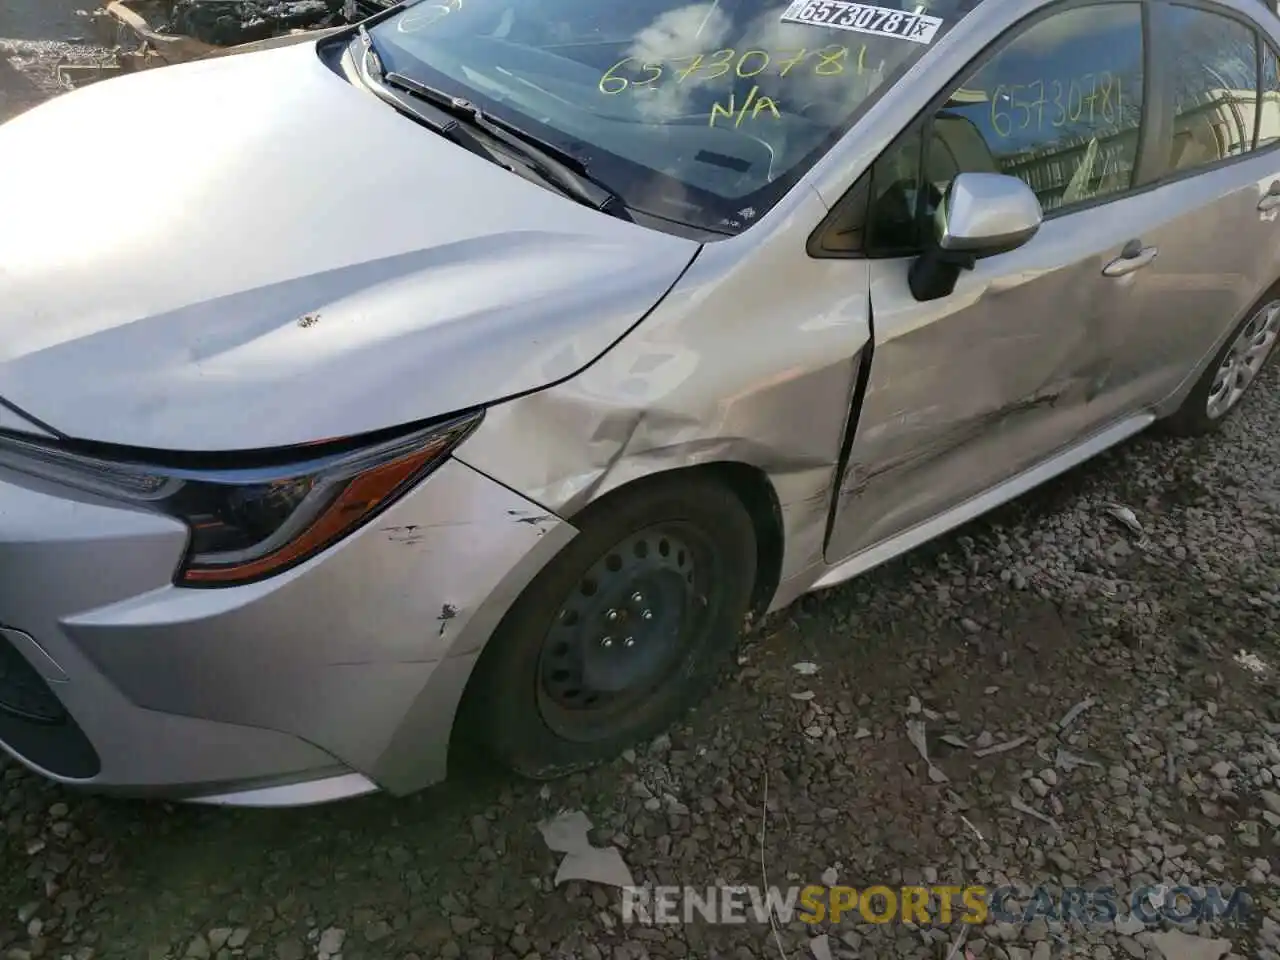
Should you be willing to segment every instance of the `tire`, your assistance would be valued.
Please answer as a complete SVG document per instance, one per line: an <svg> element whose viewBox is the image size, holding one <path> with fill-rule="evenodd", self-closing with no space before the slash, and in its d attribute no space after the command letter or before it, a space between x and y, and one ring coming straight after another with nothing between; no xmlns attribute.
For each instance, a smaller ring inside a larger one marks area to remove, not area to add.
<svg viewBox="0 0 1280 960"><path fill-rule="evenodd" d="M706 694L737 644L753 592L757 560L756 536L748 511L730 489L709 476L660 477L591 505L573 520L580 533L539 573L508 612L487 645L463 704L464 734L503 766L529 779L548 780L594 766L663 731ZM617 691L630 677L635 689Z"/></svg>
<svg viewBox="0 0 1280 960"><path fill-rule="evenodd" d="M1177 410L1161 424L1167 433L1179 436L1200 436L1216 430L1239 408L1241 401L1264 367L1276 354L1276 344L1280 337L1280 283L1269 290L1238 325Z"/></svg>

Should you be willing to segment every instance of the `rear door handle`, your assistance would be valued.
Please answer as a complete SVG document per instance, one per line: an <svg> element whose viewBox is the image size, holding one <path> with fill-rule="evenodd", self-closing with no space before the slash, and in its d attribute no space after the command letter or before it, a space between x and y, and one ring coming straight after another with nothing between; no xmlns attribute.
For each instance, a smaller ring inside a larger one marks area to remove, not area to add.
<svg viewBox="0 0 1280 960"><path fill-rule="evenodd" d="M1139 242L1135 241L1126 246L1120 257L1113 260L1103 268L1103 275L1109 277L1122 277L1133 273L1151 264L1156 258L1158 254L1158 248L1154 246L1142 247Z"/></svg>

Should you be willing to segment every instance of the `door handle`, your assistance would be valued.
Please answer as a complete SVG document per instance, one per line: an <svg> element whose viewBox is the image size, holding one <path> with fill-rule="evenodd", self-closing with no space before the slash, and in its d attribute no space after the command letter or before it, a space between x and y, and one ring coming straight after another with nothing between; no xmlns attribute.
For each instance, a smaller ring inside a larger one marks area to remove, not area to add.
<svg viewBox="0 0 1280 960"><path fill-rule="evenodd" d="M1103 269L1103 275L1109 277L1122 277L1133 273L1151 264L1156 258L1158 254L1158 248L1154 246L1142 247L1137 243L1132 243L1125 248L1121 255L1107 264Z"/></svg>
<svg viewBox="0 0 1280 960"><path fill-rule="evenodd" d="M1280 180L1274 180L1270 184L1266 193L1259 201L1257 205L1257 211L1265 213L1270 212L1280 207Z"/></svg>

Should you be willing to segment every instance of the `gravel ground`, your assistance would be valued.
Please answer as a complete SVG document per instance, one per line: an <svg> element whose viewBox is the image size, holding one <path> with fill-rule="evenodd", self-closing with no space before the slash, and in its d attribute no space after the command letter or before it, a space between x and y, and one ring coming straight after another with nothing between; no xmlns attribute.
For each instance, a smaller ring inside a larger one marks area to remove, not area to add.
<svg viewBox="0 0 1280 960"><path fill-rule="evenodd" d="M760 883L762 869L773 884L963 883L1115 887L1121 893L1158 883L1248 887L1255 909L1246 926L1199 932L1231 938L1234 957L1279 958L1280 702L1276 697L1280 633L1280 368L1277 363L1219 436L1192 442L1145 436L947 538L841 588L804 600L767 624L744 648L737 674L679 730L605 768L541 788L476 771L404 801L376 798L303 811L227 811L100 799L58 789L9 763L0 797L0 957L267 959L468 958L808 957L817 930L802 924L644 927L620 925L617 893L588 883L552 884L560 857L547 850L536 824L564 808L583 810L595 824L594 841L618 847L638 883ZM963 945L973 957L1011 960L1220 957L1222 951L1176 954L1122 917L1106 929L1059 922L978 926ZM833 957L944 958L959 929L844 923L824 942ZM908 723L925 725L933 772L907 737ZM10 104L40 93L14 84L0 71ZM1142 527L1137 533L1109 513L1116 504L1130 508ZM981 747L1012 742L1012 749L978 756ZM30 46L0 43L9 56Z"/></svg>

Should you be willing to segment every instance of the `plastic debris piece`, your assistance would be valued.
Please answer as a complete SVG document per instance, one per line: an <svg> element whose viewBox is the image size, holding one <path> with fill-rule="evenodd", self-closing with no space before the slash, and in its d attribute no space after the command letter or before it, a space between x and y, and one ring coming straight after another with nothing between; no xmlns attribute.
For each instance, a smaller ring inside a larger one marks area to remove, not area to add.
<svg viewBox="0 0 1280 960"><path fill-rule="evenodd" d="M571 880L582 880L621 888L635 885L632 875L616 846L594 847L587 836L592 824L583 811L561 811L557 816L539 824L539 829L549 849L564 854L554 879L555 886Z"/></svg>
<svg viewBox="0 0 1280 960"><path fill-rule="evenodd" d="M975 751L974 756L979 758L1002 753L1010 751L1028 742L1031 738L1025 735L1012 740L990 746L984 749Z"/></svg>
<svg viewBox="0 0 1280 960"><path fill-rule="evenodd" d="M1136 536L1142 536L1144 532L1143 528L1134 511L1129 507L1117 504L1112 504L1107 509L1108 514Z"/></svg>
<svg viewBox="0 0 1280 960"><path fill-rule="evenodd" d="M1051 827L1056 831L1060 831L1061 829L1055 820L1031 807L1014 794L1010 796L1010 804L1014 809L1039 821Z"/></svg>
<svg viewBox="0 0 1280 960"><path fill-rule="evenodd" d="M579 853L591 849L588 834L593 824L581 810L570 810L561 812L549 819L540 823L538 828L550 850L561 853Z"/></svg>
<svg viewBox="0 0 1280 960"><path fill-rule="evenodd" d="M554 884L558 886L571 880L583 880L620 888L634 887L634 881L630 871L617 848L611 846L602 848L590 848L588 852L567 854L562 861L554 879Z"/></svg>
<svg viewBox="0 0 1280 960"><path fill-rule="evenodd" d="M946 955L945 960L954 960L960 955L960 951L964 948L964 956L967 957L971 956L970 951L964 947L966 941L972 928L968 923L962 926L956 939L951 945L950 949Z"/></svg>
<svg viewBox="0 0 1280 960"><path fill-rule="evenodd" d="M1054 765L1063 770L1069 772L1079 766L1088 766L1096 768L1100 768L1101 764L1084 758L1074 754L1060 747L1055 754Z"/></svg>
<svg viewBox="0 0 1280 960"><path fill-rule="evenodd" d="M927 748L926 729L923 720L906 720L906 726L908 739L916 749L921 758L927 765L930 782L939 783L948 782L948 778L945 773L936 767L928 756Z"/></svg>
<svg viewBox="0 0 1280 960"><path fill-rule="evenodd" d="M805 676L815 675L819 669L816 664L808 661L802 661L793 664L792 669L799 674Z"/></svg>
<svg viewBox="0 0 1280 960"><path fill-rule="evenodd" d="M1150 934L1150 941L1160 952L1166 960L1219 960L1232 949L1231 941L1224 939L1207 939L1202 937L1189 935L1176 929Z"/></svg>
<svg viewBox="0 0 1280 960"><path fill-rule="evenodd" d="M1062 718L1059 722L1059 731L1064 730L1080 716L1081 714L1095 705L1096 701L1091 695L1072 707Z"/></svg>

